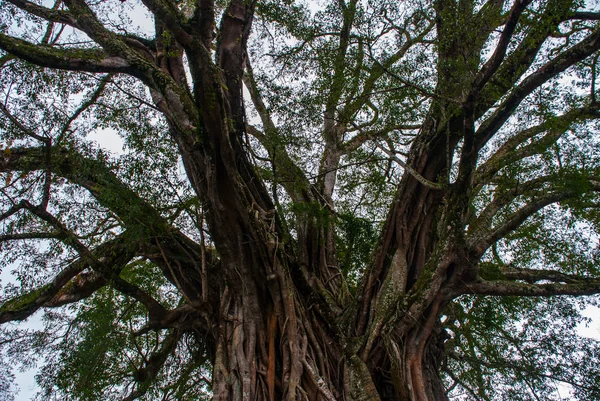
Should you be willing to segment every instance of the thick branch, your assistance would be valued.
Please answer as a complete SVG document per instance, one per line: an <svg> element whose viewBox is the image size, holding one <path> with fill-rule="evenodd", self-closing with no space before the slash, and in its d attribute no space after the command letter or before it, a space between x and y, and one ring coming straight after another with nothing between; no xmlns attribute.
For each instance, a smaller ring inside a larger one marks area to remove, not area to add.
<svg viewBox="0 0 600 401"><path fill-rule="evenodd" d="M49 283L30 292L6 301L0 307L0 323L17 320L24 320L30 316L42 307L57 307L69 303L73 303L90 295L107 282L100 276L82 272L91 265L86 257L81 257L67 266ZM125 237L121 236L102 245L91 251L95 260L102 260L104 264L116 272L120 271L133 256L129 246L123 241Z"/></svg>
<svg viewBox="0 0 600 401"><path fill-rule="evenodd" d="M544 296L567 295L576 296L591 295L600 293L600 279L594 278L580 278L577 283L573 282L566 284L551 283L547 284L534 284L505 281L488 281L480 280L476 282L465 285L464 292L466 294L495 295L493 296Z"/></svg>
<svg viewBox="0 0 600 401"><path fill-rule="evenodd" d="M44 7L26 0L7 0L8 2L25 11L51 22L68 25L74 27L78 27L76 19L68 12L63 10L59 10L55 8L52 9Z"/></svg>
<svg viewBox="0 0 600 401"><path fill-rule="evenodd" d="M120 264L117 272L109 265L107 265L105 260L98 259L95 254L91 251L57 218L43 208L38 206L34 206L27 201L20 201L28 210L53 227L58 231L58 236L61 241L75 249L88 266L89 265L105 279L109 281L114 288L136 300L146 306L152 319L166 314L166 309L151 296L138 287L126 281L119 277L120 271L124 266L133 256L126 248L119 250L118 255L123 254L126 258L125 262ZM116 250L112 249L113 255L117 254Z"/></svg>
<svg viewBox="0 0 600 401"><path fill-rule="evenodd" d="M2 34L0 32L0 49L34 64L46 67L53 68L76 71L93 72L124 73L130 70L130 65L124 58L117 56L111 56L99 49L57 49L53 47L45 45L36 45L21 39Z"/></svg>
<svg viewBox="0 0 600 401"><path fill-rule="evenodd" d="M200 272L201 249L199 245L177 230L151 206L114 175L106 165L99 161L87 158L73 151L69 151L59 148L53 148L53 173L66 178L88 190L100 203L117 215L127 228L136 231L145 256L161 267L168 279L176 285L192 300L202 299L200 292L202 278ZM17 148L3 153L4 157L0 159L0 172L15 171L29 172L44 168L44 148ZM214 296L218 295L218 288L222 278L210 270L209 289ZM4 218L9 217L24 207L18 204L0 217ZM174 269L172 263L178 265Z"/></svg>
<svg viewBox="0 0 600 401"><path fill-rule="evenodd" d="M542 123L519 132L511 137L483 164L477 169L475 180L475 185L480 185L486 183L492 177L502 168L512 163L533 155L542 153L558 140L573 124L581 120L600 117L597 106L593 105L571 110L560 116L549 119ZM517 150L519 146L544 131L548 131L542 137L525 146Z"/></svg>
<svg viewBox="0 0 600 401"><path fill-rule="evenodd" d="M194 41L192 36L185 31L182 24L185 18L176 7L174 3L168 0L142 0L145 6L151 11L155 18L161 21L165 26L174 36L177 41L185 47L188 48L192 45Z"/></svg>
<svg viewBox="0 0 600 401"><path fill-rule="evenodd" d="M551 281L557 283L577 284L576 283L583 278L577 275L567 274L552 270L544 270L506 267L501 269L503 275L506 279L527 281L525 282L532 284L541 281Z"/></svg>
<svg viewBox="0 0 600 401"><path fill-rule="evenodd" d="M587 11L578 11L580 12L575 12L570 15L565 19L570 20L593 20L595 21L600 20L600 13L596 12Z"/></svg>
<svg viewBox="0 0 600 401"><path fill-rule="evenodd" d="M504 59L509 44L513 36L517 24L522 13L531 2L531 0L522 1L518 0L514 2L514 3L508 17L496 48L493 54L485 65L481 68L474 81L472 88L472 93L476 95L489 80L496 71Z"/></svg>
<svg viewBox="0 0 600 401"><path fill-rule="evenodd" d="M583 60L592 54L600 48L600 29L598 29L576 45L568 49L552 60L541 67L534 73L524 79L522 83L515 88L505 101L501 104L496 112L485 121L481 125L476 133L476 149L481 149L487 142L509 118L521 102L526 97L539 87L568 68Z"/></svg>
<svg viewBox="0 0 600 401"><path fill-rule="evenodd" d="M155 99L157 105L169 120L175 128L183 132L188 133L198 125L198 114L196 106L188 91L187 87L182 87L170 76L148 59L147 47L137 40L137 47L130 37L120 36L106 28L86 3L82 0L64 0L78 22L80 29L105 50L110 55L125 61L129 67L125 72L140 79L150 88L160 94L161 99ZM43 61L36 64L46 66ZM141 45L142 49L137 49Z"/></svg>

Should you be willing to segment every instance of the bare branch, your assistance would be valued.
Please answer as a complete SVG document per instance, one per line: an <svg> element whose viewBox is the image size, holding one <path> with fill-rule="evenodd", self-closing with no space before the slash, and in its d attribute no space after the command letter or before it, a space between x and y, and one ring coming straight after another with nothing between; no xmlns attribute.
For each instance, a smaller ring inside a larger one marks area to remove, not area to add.
<svg viewBox="0 0 600 401"><path fill-rule="evenodd" d="M425 186L431 189L442 190L446 188L444 184L438 183L433 182L428 180L421 175L414 169L405 162L400 159L391 151L387 149L380 145L377 145L378 148L388 155L396 162L401 166L418 181Z"/></svg>

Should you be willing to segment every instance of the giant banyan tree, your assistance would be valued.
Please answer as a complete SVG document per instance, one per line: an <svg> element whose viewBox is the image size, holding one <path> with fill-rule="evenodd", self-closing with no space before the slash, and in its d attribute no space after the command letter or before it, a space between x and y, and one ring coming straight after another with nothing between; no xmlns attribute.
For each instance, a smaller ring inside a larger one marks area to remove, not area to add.
<svg viewBox="0 0 600 401"><path fill-rule="evenodd" d="M0 354L0 399L12 399L11 367L37 360L39 398L50 400L328 400L510 400L600 399L600 344L579 334L585 308L597 302L600 289L598 238L600 227L600 105L596 88L600 42L600 13L593 3L568 0L409 0L402 2L383 0L296 1L290 0L0 0L0 196L2 268ZM103 148L107 137L120 141L117 153Z"/></svg>

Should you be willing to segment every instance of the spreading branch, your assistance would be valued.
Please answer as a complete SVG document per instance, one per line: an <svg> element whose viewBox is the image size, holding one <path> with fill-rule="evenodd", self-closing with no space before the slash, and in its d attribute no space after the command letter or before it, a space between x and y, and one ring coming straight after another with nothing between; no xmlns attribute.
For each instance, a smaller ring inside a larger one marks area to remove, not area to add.
<svg viewBox="0 0 600 401"><path fill-rule="evenodd" d="M130 70L131 66L125 59L119 56L109 55L100 49L60 49L45 45L37 45L24 40L0 33L0 48L10 54L37 65L52 68L75 71L80 71L96 73L126 73Z"/></svg>
<svg viewBox="0 0 600 401"><path fill-rule="evenodd" d="M565 295L578 296L591 295L600 293L600 279L588 278L580 278L577 282L573 282L566 284L551 283L543 284L535 284L507 281L490 281L480 280L476 282L466 284L464 290L464 294L494 295L492 296L548 296Z"/></svg>
<svg viewBox="0 0 600 401"><path fill-rule="evenodd" d="M519 20L524 11L531 2L531 0L522 1L518 0L514 2L507 19L495 50L490 58L479 71L473 82L471 90L471 95L476 97L478 93L489 80L496 71L503 61Z"/></svg>
<svg viewBox="0 0 600 401"><path fill-rule="evenodd" d="M61 270L51 282L27 293L5 301L0 307L0 323L11 321L20 321L26 319L42 307L56 307L75 302L87 297L106 284L105 278L97 274L85 273L84 271L92 266L88 257L81 257ZM117 273L121 271L133 256L130 245L123 241L125 235L121 236L105 243L90 252L94 260L102 260L104 265L109 266L111 270Z"/></svg>
<svg viewBox="0 0 600 401"><path fill-rule="evenodd" d="M588 57L600 48L600 28L577 44L566 50L531 74L521 82L491 116L483 122L476 132L476 136L475 143L476 149L481 149L489 140L502 126L514 112L522 100L542 85L572 66Z"/></svg>
<svg viewBox="0 0 600 401"><path fill-rule="evenodd" d="M136 231L145 256L161 267L169 280L180 288L192 300L202 299L202 295L197 292L201 282L200 263L202 252L199 245L175 228L153 207L119 179L103 162L86 157L73 151L55 147L53 151L53 174L66 178L75 184L87 189L99 203L113 212L127 228ZM29 172L43 168L45 157L44 149L39 147L15 148L3 153L4 157L0 159L0 172L18 171ZM57 222L45 215L44 209L38 210L27 201L18 203L2 214L1 219L5 219L25 208L38 213L52 224ZM209 268L211 274L208 287L213 296L217 296L222 277L214 276L215 272ZM85 253L85 248L76 237L69 236L76 248ZM180 267L173 270L168 262L173 254L178 256L172 259L178 261ZM212 254L209 261L212 267L219 262ZM217 301L209 297L210 302Z"/></svg>
<svg viewBox="0 0 600 401"><path fill-rule="evenodd" d="M57 7L47 8L32 2L25 0L7 0L8 2L21 9L31 14L46 20L50 22L68 25L77 28L79 27L77 21L72 14L67 11L58 9Z"/></svg>
<svg viewBox="0 0 600 401"><path fill-rule="evenodd" d="M558 141L561 136L574 124L583 120L596 118L600 117L597 105L590 105L585 107L572 109L560 116L553 117L537 125L518 132L512 136L501 146L495 152L487 161L477 168L474 182L476 187L488 182L499 171L504 167L528 157L542 153ZM520 146L545 131L546 133L524 146Z"/></svg>

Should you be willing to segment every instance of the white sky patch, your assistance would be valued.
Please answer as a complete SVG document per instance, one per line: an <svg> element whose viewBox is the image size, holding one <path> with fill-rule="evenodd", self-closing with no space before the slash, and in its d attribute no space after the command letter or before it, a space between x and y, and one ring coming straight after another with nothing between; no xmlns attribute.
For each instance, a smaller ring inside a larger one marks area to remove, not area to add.
<svg viewBox="0 0 600 401"><path fill-rule="evenodd" d="M582 312L582 316L584 316L592 320L587 324L582 323L577 326L577 331L580 336L589 338L594 339L600 339L600 308L596 306L589 306Z"/></svg>
<svg viewBox="0 0 600 401"><path fill-rule="evenodd" d="M116 130L110 129L103 129L101 130L95 131L90 134L87 139L97 143L102 149L110 151L114 155L122 154L124 150L124 142L122 138L118 135Z"/></svg>
<svg viewBox="0 0 600 401"><path fill-rule="evenodd" d="M40 389L35 380L35 376L38 372L38 366L33 367L24 371L16 370L14 373L16 377L15 381L19 390L15 397L15 401L28 401L32 399L34 394L36 394ZM41 318L44 312L40 310L24 322L20 323L19 327L23 329L29 328L33 330L39 330L43 325Z"/></svg>

